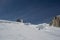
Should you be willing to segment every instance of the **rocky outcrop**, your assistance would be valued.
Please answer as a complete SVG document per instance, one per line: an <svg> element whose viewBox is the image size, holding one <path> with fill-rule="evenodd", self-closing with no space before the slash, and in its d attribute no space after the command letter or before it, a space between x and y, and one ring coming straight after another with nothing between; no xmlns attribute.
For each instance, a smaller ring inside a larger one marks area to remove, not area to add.
<svg viewBox="0 0 60 40"><path fill-rule="evenodd" d="M23 24L23 20L21 19L17 19L16 22L22 22Z"/></svg>
<svg viewBox="0 0 60 40"><path fill-rule="evenodd" d="M19 19L17 19L16 22L21 22L21 20Z"/></svg>
<svg viewBox="0 0 60 40"><path fill-rule="evenodd" d="M50 27L52 25L58 27L60 27L60 15L57 16L56 15L50 23Z"/></svg>

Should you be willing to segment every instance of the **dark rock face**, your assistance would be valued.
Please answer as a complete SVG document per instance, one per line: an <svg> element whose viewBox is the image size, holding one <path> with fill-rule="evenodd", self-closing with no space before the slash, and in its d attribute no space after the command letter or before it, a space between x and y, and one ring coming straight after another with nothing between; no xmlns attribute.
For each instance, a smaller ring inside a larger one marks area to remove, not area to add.
<svg viewBox="0 0 60 40"><path fill-rule="evenodd" d="M21 23L25 22L21 19L17 19L16 22L23 22Z"/></svg>
<svg viewBox="0 0 60 40"><path fill-rule="evenodd" d="M57 16L56 15L50 23L50 27L52 25L58 27L60 27L60 15Z"/></svg>
<svg viewBox="0 0 60 40"><path fill-rule="evenodd" d="M19 19L17 19L16 22L21 22L21 20Z"/></svg>

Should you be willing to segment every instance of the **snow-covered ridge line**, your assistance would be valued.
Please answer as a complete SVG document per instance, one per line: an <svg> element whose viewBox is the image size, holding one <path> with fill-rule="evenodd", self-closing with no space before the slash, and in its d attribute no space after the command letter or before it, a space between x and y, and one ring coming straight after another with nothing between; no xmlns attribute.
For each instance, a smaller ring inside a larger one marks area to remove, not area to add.
<svg viewBox="0 0 60 40"><path fill-rule="evenodd" d="M28 25L31 26L35 27L39 30L44 28L47 27L52 27L54 26L49 26L49 24L45 23L34 25L36 24L26 23L18 22L14 21L4 20L0 20L0 25L2 23L6 24L5 23L11 24L10 23L16 24L20 24L28 26ZM57 28L58 28L58 27L57 26Z"/></svg>
<svg viewBox="0 0 60 40"><path fill-rule="evenodd" d="M46 27L47 26L49 26L49 24L45 23L34 25L36 24L26 23L18 22L14 21L2 20L0 20L0 23L7 24L5 23L12 24L10 23L16 24L20 24L28 26L32 26L37 28L38 29L42 29Z"/></svg>
<svg viewBox="0 0 60 40"><path fill-rule="evenodd" d="M30 23L23 23L10 21L4 20L0 20L0 40L60 40L60 28L52 27L54 26L50 27L49 24L45 23L40 24L36 25L34 25Z"/></svg>
<svg viewBox="0 0 60 40"><path fill-rule="evenodd" d="M0 23L22 23L20 22L12 21L4 20L0 20Z"/></svg>
<svg viewBox="0 0 60 40"><path fill-rule="evenodd" d="M13 21L4 20L0 20L0 22L11 22Z"/></svg>
<svg viewBox="0 0 60 40"><path fill-rule="evenodd" d="M22 24L29 25L33 25L35 24L28 23L18 22L14 21L4 20L0 20L0 23L11 23Z"/></svg>

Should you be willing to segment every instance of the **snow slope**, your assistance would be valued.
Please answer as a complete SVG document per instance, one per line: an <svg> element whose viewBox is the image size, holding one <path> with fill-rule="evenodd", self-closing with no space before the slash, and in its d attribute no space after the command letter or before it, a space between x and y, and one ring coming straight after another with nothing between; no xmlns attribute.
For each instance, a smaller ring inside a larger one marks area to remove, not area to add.
<svg viewBox="0 0 60 40"><path fill-rule="evenodd" d="M0 20L0 40L60 40L60 28L58 28L51 26L50 28L49 24L44 23L42 24L35 25L28 23L21 23L9 21L4 20Z"/></svg>

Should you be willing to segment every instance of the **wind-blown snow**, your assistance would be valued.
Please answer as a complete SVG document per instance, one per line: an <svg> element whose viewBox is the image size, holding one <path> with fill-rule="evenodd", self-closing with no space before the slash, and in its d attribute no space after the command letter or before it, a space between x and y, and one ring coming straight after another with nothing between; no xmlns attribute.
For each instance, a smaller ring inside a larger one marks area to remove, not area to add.
<svg viewBox="0 0 60 40"><path fill-rule="evenodd" d="M22 23L9 21L6 21L2 20L4 21L0 20L0 40L60 40L60 28L55 27L51 26L48 26L50 25L45 23L41 24L35 25L28 23Z"/></svg>

